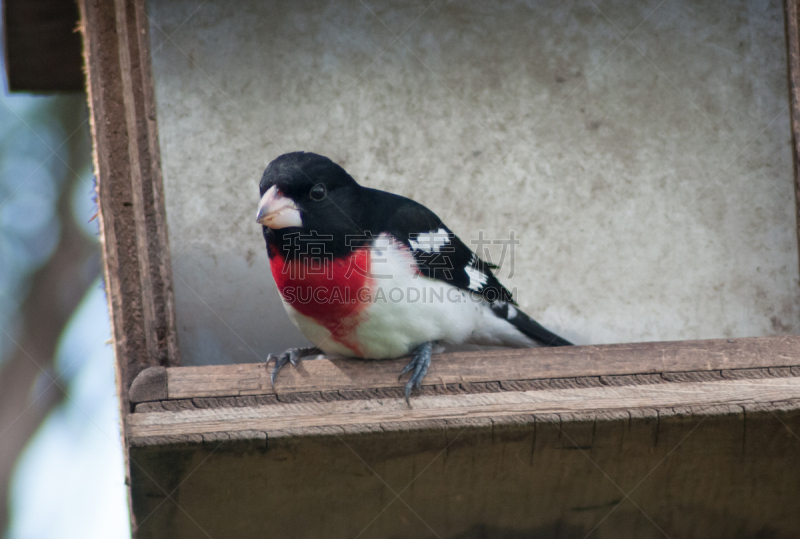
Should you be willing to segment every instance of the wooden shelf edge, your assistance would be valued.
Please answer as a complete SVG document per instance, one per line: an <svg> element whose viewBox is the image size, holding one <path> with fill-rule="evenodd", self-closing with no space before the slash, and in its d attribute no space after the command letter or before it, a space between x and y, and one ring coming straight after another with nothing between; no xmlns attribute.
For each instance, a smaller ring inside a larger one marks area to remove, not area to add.
<svg viewBox="0 0 800 539"><path fill-rule="evenodd" d="M241 407L224 407L130 414L125 421L131 445L161 445L179 442L198 442L234 438L262 438L378 432L448 427L485 426L507 423L528 423L536 421L567 421L624 419L640 417L689 414L719 415L746 411L783 410L800 409L800 377L661 384L453 395L423 396L414 398L410 409L401 398L326 402L311 402Z"/></svg>
<svg viewBox="0 0 800 539"><path fill-rule="evenodd" d="M436 355L424 381L425 386L567 378L595 377L665 373L796 367L800 368L800 336L786 336L689 341L601 345L453 353ZM132 384L131 397L132 402L210 397L230 397L252 395L281 395L306 392L331 392L402 387L398 374L408 359L369 361L346 359L319 359L303 361L296 369L288 365L280 372L275 389L270 385L268 365L258 363L193 367L152 368L143 372Z"/></svg>

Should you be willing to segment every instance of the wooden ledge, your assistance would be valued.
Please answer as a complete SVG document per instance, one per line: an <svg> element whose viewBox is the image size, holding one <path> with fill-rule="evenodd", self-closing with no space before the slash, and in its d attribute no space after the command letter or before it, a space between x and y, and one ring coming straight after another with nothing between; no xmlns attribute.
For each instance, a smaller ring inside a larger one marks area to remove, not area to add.
<svg viewBox="0 0 800 539"><path fill-rule="evenodd" d="M416 397L409 409L402 398L323 402L311 402L241 407L224 407L129 414L126 423L130 444L139 446L238 438L262 439L279 437L377 432L443 427L490 426L496 423L523 423L546 420L612 419L682 414L713 414L740 413L745 410L795 409L800 407L800 377L787 378L752 379L612 387L607 387Z"/></svg>
<svg viewBox="0 0 800 539"><path fill-rule="evenodd" d="M800 372L800 336L792 336L566 347L440 354L435 357L423 385L427 387L531 380L600 377L662 373L673 373L763 369L793 367ZM310 392L335 392L400 388L399 373L407 359L369 362L345 359L321 359L301 362L297 369L287 365L280 373L274 391L269 380L268 366L264 364L245 364L193 367L154 367L143 372L134 380L130 392L132 402L257 395L281 395Z"/></svg>

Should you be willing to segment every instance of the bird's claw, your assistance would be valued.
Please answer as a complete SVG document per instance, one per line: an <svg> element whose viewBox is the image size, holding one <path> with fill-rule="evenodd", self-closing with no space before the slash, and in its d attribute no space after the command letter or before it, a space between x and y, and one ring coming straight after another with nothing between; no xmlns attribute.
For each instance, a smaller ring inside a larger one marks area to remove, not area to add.
<svg viewBox="0 0 800 539"><path fill-rule="evenodd" d="M398 377L398 379L401 379L403 375L411 371L415 366L415 361L413 358L412 361L404 367Z"/></svg>
<svg viewBox="0 0 800 539"><path fill-rule="evenodd" d="M287 363L291 363L295 368L304 357L321 353L321 350L315 347L306 347L304 348L290 348L279 355L268 354L266 361L267 363L274 358L275 364L270 374L270 380L274 390L276 377L278 373Z"/></svg>
<svg viewBox="0 0 800 539"><path fill-rule="evenodd" d="M410 408L410 396L412 389L421 387L421 382L426 374L431 362L431 358L434 342L428 342L421 345L415 349L411 362L404 367L400 374L401 378L405 374L413 370L411 377L405 385L405 401Z"/></svg>

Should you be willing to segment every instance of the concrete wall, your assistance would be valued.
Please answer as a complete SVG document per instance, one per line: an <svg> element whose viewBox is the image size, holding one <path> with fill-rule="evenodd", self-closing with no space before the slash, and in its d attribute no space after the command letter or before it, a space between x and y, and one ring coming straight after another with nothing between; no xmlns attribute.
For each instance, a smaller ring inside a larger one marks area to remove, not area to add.
<svg viewBox="0 0 800 539"><path fill-rule="evenodd" d="M254 221L260 174L271 159L286 151L305 150L331 156L363 184L409 196L431 207L462 239L504 239L513 231L520 243L499 274L527 312L561 335L581 344L769 335L798 332L800 313L783 14L781 1L693 2L686 0L535 2L291 2L150 0L152 54L181 347L185 365L256 361L304 340L286 318L270 275L260 227Z"/></svg>

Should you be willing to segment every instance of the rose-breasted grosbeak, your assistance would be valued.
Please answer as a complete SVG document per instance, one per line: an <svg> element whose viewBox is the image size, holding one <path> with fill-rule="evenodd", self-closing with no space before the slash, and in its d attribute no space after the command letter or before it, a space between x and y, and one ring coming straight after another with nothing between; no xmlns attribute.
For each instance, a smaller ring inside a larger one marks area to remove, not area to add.
<svg viewBox="0 0 800 539"><path fill-rule="evenodd" d="M413 387L418 388L430 364L433 347L438 341L455 344L469 343L515 347L564 346L572 343L550 332L517 308L511 294L492 273L494 266L480 259L428 208L408 198L359 185L343 168L321 155L297 152L280 156L268 165L261 180L257 222L262 224L273 276L290 319L316 347L289 349L278 357L271 375L273 383L279 370L288 362L294 364L303 357L320 353L369 359L397 358L413 352L413 358L400 375L413 371L405 387L406 401Z"/></svg>

